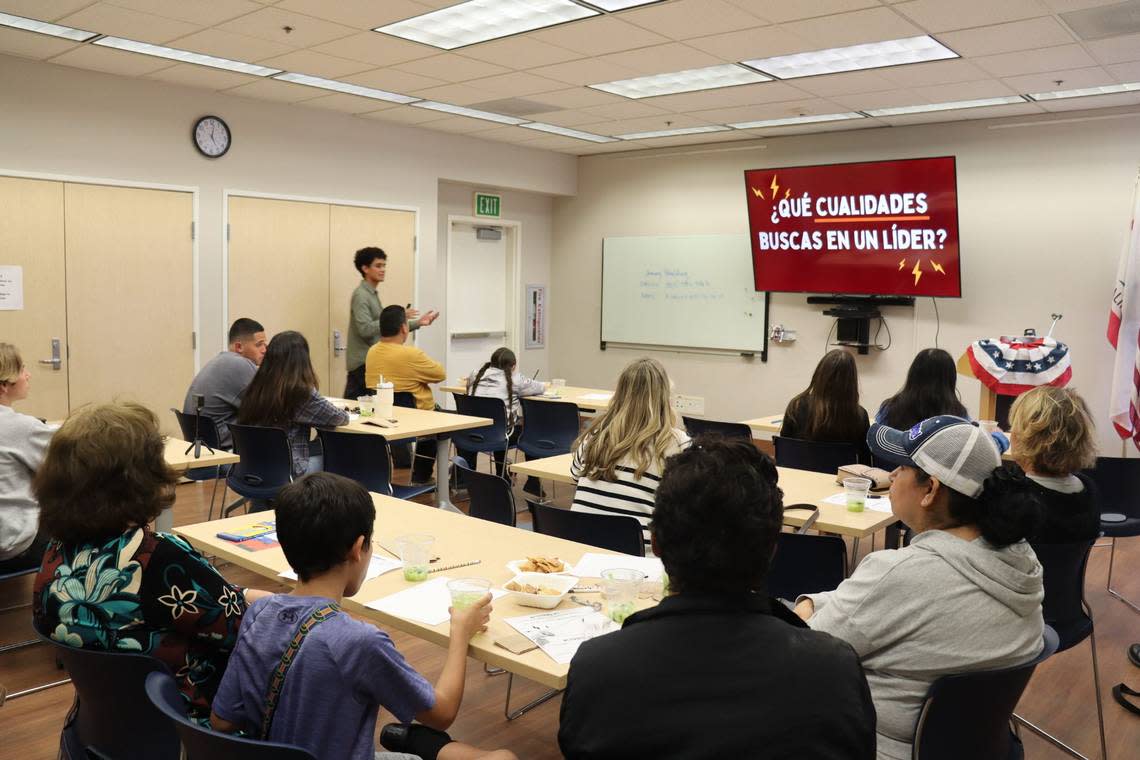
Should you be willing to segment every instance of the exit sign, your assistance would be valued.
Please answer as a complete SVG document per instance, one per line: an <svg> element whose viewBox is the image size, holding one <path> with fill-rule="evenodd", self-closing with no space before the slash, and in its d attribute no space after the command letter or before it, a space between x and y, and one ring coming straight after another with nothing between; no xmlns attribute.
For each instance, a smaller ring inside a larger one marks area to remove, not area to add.
<svg viewBox="0 0 1140 760"><path fill-rule="evenodd" d="M475 216L492 217L498 218L501 214L501 196L493 194L483 193L476 192L474 196Z"/></svg>

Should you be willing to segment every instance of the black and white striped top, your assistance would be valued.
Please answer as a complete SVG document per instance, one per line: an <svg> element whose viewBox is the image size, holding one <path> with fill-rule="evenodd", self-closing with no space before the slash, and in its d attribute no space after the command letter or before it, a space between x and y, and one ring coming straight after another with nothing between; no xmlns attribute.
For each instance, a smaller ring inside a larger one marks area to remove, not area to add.
<svg viewBox="0 0 1140 760"><path fill-rule="evenodd" d="M571 475L577 485L571 507L572 511L633 516L643 525L643 535L648 550L650 539L648 527L654 506L655 494L661 477L661 467L656 463L647 468L640 479L635 476L635 469L632 459L622 460L615 469L616 481L597 480L583 477L583 465L582 460L583 444L575 453L571 469ZM683 429L673 429L675 443L666 451L666 457L678 453L689 445L690 439Z"/></svg>

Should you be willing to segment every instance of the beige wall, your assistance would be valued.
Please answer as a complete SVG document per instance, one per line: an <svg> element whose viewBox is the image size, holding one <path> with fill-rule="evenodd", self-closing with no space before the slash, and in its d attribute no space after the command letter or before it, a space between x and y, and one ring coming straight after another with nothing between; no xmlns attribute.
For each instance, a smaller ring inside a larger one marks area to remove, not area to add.
<svg viewBox="0 0 1140 760"><path fill-rule="evenodd" d="M319 109L227 96L211 92L0 56L0 172L28 172L198 187L199 197L200 314L202 358L210 356L224 341L222 282L223 190L236 190L415 207L419 210L419 305L434 308L444 303L445 243L437 238L437 204L441 179L542 193L572 194L576 185L576 160L570 156L398 125ZM196 118L211 113L225 118L233 133L233 147L225 157L211 161L198 155L189 137ZM428 328L419 343L430 352L443 355L443 330ZM266 325L273 332L288 327Z"/></svg>
<svg viewBox="0 0 1140 760"><path fill-rule="evenodd" d="M546 285L548 304L551 295L550 280L552 238L553 200L551 196L515 191L501 191L496 187L441 182L439 188L437 237L440 250L440 271L446 271L446 252L448 229L448 216L473 216L473 195L476 190L502 193L501 215L503 220L521 222L521 240L522 268L520 281L522 292L518 295L521 311L519 321L519 369L530 375L539 370L539 377L549 379L550 319L549 307L547 313L547 348L541 349L525 350L524 327L526 314L523 296L527 285ZM449 379L471 372L471 367L447 367Z"/></svg>
<svg viewBox="0 0 1140 760"><path fill-rule="evenodd" d="M1072 346L1075 385L1092 404L1104 452L1119 455L1120 446L1105 418L1113 355L1104 337L1108 302L1129 218L1129 206L1140 156L1140 115L1099 112L1098 118L1043 125L995 130L993 121L880 129L769 139L750 148L736 144L680 149L654 157L646 153L591 157L580 160L578 195L555 203L553 282L554 307L565 318L552 323L551 372L578 384L611 387L625 362L642 352L599 348L601 246L606 236L748 232L742 176L744 169L937 155L957 155L964 298L940 300L941 326L938 344L957 357L971 339L1019 332L1026 327L1048 330L1051 311L1065 314L1056 334ZM708 418L735 420L781 412L788 399L806 385L833 323L801 295L773 295L770 321L798 331L796 343L770 346L768 363L733 357L651 352L667 365L679 392L704 396ZM870 412L900 385L914 351L934 344L936 327L931 298L911 307L884 310L894 340L889 350L858 358L863 402ZM976 411L979 383L965 377L959 386L967 407Z"/></svg>

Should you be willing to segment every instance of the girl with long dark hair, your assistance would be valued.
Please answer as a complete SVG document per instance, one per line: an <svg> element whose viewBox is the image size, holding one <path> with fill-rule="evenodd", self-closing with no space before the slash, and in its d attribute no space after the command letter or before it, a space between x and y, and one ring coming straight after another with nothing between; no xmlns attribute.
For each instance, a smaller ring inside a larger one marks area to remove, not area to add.
<svg viewBox="0 0 1140 760"><path fill-rule="evenodd" d="M852 355L841 349L835 349L826 353L815 368L809 386L790 401L783 415L780 436L810 441L852 443L860 450L860 458L864 459L866 433L869 426L868 414L860 404L856 364Z"/></svg>
<svg viewBox="0 0 1140 760"><path fill-rule="evenodd" d="M897 393L883 402L876 415L876 421L897 429L907 429L922 420L942 415L968 417L967 410L958 397L956 387L957 372L954 360L946 351L936 348L927 348L918 352L910 365L903 388Z"/></svg>

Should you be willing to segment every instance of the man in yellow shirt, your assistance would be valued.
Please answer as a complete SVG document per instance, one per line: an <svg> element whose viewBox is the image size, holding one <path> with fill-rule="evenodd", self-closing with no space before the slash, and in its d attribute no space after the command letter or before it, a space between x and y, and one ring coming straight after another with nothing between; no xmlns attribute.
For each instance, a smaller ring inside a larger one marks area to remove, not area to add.
<svg viewBox="0 0 1140 760"><path fill-rule="evenodd" d="M406 344L409 333L409 326L405 309L397 304L383 308L380 317L380 340L367 351L365 363L365 384L368 389L376 388L381 376L393 384L395 392L410 392L414 394L417 408L427 410L435 409L434 398L429 384L442 381L446 376L443 366L429 357L421 349ZM436 449L436 440L420 438L417 442L412 474L412 483L430 482Z"/></svg>

